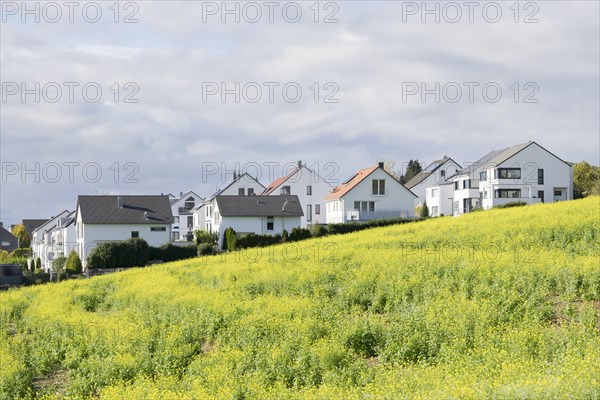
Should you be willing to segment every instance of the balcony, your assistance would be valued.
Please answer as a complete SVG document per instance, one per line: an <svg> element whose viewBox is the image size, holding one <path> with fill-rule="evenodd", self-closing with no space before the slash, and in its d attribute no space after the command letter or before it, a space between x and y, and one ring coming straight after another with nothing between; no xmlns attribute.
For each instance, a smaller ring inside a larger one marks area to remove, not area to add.
<svg viewBox="0 0 600 400"><path fill-rule="evenodd" d="M346 214L346 221L365 221L381 219L404 218L409 218L408 210L389 210L367 211L361 211L356 210L352 211L348 211Z"/></svg>
<svg viewBox="0 0 600 400"><path fill-rule="evenodd" d="M192 208L186 207L179 207L178 210L179 215L191 215L192 213Z"/></svg>

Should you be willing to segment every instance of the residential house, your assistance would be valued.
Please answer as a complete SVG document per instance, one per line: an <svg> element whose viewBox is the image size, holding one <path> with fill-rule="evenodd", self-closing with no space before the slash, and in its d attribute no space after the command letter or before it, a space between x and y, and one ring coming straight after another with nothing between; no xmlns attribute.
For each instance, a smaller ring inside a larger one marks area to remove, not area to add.
<svg viewBox="0 0 600 400"><path fill-rule="evenodd" d="M0 250L11 252L19 247L18 238L9 231L3 227L3 223L0 221Z"/></svg>
<svg viewBox="0 0 600 400"><path fill-rule="evenodd" d="M267 234L271 235L280 234L285 230L289 232L296 227L300 227L303 211L298 196L293 195L267 196L237 196L219 195L215 197L212 227L212 232L219 232L219 246L222 246L224 231L230 227L240 234Z"/></svg>
<svg viewBox="0 0 600 400"><path fill-rule="evenodd" d="M50 271L52 266L52 261L54 257L54 250L52 240L52 231L58 224L60 219L66 217L71 214L71 211L65 210L55 216L48 219L45 223L41 225L32 232L31 241L32 252L34 262L39 257L41 261L42 267L45 271Z"/></svg>
<svg viewBox="0 0 600 400"><path fill-rule="evenodd" d="M478 208L488 209L509 202L520 201L530 204L551 201L570 200L573 195L573 182L571 165L562 160L535 142L529 142L498 150L491 151L472 164L459 171L444 183L428 187L426 197L428 205L439 205L438 212L430 212L430 216L437 216L443 213L447 215L460 215ZM452 198L452 207L448 208L449 198ZM447 187L451 182L451 192Z"/></svg>
<svg viewBox="0 0 600 400"><path fill-rule="evenodd" d="M446 182L448 177L452 176L462 169L462 167L450 157L444 156L443 158L432 162L416 175L404 184L410 190L417 196L414 203L415 207L421 207L426 200L426 188L432 186ZM428 207L431 208L431 206L428 202Z"/></svg>
<svg viewBox="0 0 600 400"><path fill-rule="evenodd" d="M254 196L263 192L265 188L258 180L247 173L239 175L234 174L234 179L224 188L219 190L215 193L207 198L201 205L192 210L193 216L193 221L194 229L200 229L212 232L214 223L215 213L215 198L220 195L227 196Z"/></svg>
<svg viewBox="0 0 600 400"><path fill-rule="evenodd" d="M77 250L85 270L87 263L87 258L91 250L99 243L109 241L118 241L133 238L142 238L151 246L159 246L172 240L171 227L173 223L173 216L168 195L129 195L117 196L113 195L83 196L78 196L75 220L76 224Z"/></svg>
<svg viewBox="0 0 600 400"><path fill-rule="evenodd" d="M186 193L180 192L180 196L177 198L170 198L171 207L174 220L172 227L172 241L193 241L193 226L194 226L192 210L203 202L203 198L192 191Z"/></svg>
<svg viewBox="0 0 600 400"><path fill-rule="evenodd" d="M326 205L324 199L326 195L332 191L333 186L326 181L313 170L309 168L299 160L297 164L289 174L274 181L263 191L262 195L297 195L305 215L301 218L301 226L305 228L311 224L322 224L326 223Z"/></svg>
<svg viewBox="0 0 600 400"><path fill-rule="evenodd" d="M72 250L77 250L77 243L75 227L75 210L68 215L58 219L56 226L50 231L52 254L53 252L52 263L58 257L68 257Z"/></svg>
<svg viewBox="0 0 600 400"><path fill-rule="evenodd" d="M417 196L404 186L394 177L384 169L384 163L380 162L375 166L360 170L349 179L337 187L325 197L327 217L326 223L345 223L349 221L365 221L374 219L403 218L414 218L414 200Z"/></svg>
<svg viewBox="0 0 600 400"><path fill-rule="evenodd" d="M26 232L27 232L31 243L32 234L33 236L33 231L49 220L47 219L24 219L20 222L25 228ZM10 226L11 231L19 224L15 224Z"/></svg>

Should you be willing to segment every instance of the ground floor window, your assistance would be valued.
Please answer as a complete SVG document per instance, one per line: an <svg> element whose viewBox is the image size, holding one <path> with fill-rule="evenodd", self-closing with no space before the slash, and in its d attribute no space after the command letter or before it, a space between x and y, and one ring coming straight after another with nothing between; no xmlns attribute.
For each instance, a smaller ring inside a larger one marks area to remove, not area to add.
<svg viewBox="0 0 600 400"><path fill-rule="evenodd" d="M519 189L498 189L497 188L495 197L498 198L520 198L521 196L521 190Z"/></svg>
<svg viewBox="0 0 600 400"><path fill-rule="evenodd" d="M139 231L131 231L131 238L139 238Z"/></svg>
<svg viewBox="0 0 600 400"><path fill-rule="evenodd" d="M267 230L269 231L273 231L274 229L274 217L267 217Z"/></svg>

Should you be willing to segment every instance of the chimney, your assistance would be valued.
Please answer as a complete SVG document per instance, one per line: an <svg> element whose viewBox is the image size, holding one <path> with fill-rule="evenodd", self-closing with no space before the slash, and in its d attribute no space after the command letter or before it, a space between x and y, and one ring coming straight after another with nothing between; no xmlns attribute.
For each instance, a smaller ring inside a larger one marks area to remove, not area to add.
<svg viewBox="0 0 600 400"><path fill-rule="evenodd" d="M180 198L183 197L183 193L184 194L181 190L180 192L180 197L179 195Z"/></svg>
<svg viewBox="0 0 600 400"><path fill-rule="evenodd" d="M3 228L3 222L0 222L0 228Z"/></svg>
<svg viewBox="0 0 600 400"><path fill-rule="evenodd" d="M124 202L124 198L122 196L118 196L117 199L117 204L118 208L123 208Z"/></svg>
<svg viewBox="0 0 600 400"><path fill-rule="evenodd" d="M146 211L144 211L144 220L148 220L148 212Z"/></svg>
<svg viewBox="0 0 600 400"><path fill-rule="evenodd" d="M301 169L302 167L302 161L299 159L298 158L297 165L298 169Z"/></svg>
<svg viewBox="0 0 600 400"><path fill-rule="evenodd" d="M379 162L378 164L378 168L383 169L384 169L384 162Z"/></svg>

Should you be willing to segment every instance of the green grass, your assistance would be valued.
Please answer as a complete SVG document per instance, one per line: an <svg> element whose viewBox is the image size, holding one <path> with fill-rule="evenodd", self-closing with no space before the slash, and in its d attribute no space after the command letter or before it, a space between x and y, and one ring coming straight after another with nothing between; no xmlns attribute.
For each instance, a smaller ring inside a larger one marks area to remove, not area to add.
<svg viewBox="0 0 600 400"><path fill-rule="evenodd" d="M482 212L456 218L448 217L193 260L160 265L94 278L13 290L0 294L0 398L104 398L108 399L243 398L424 398L600 398L600 197L582 200Z"/></svg>

